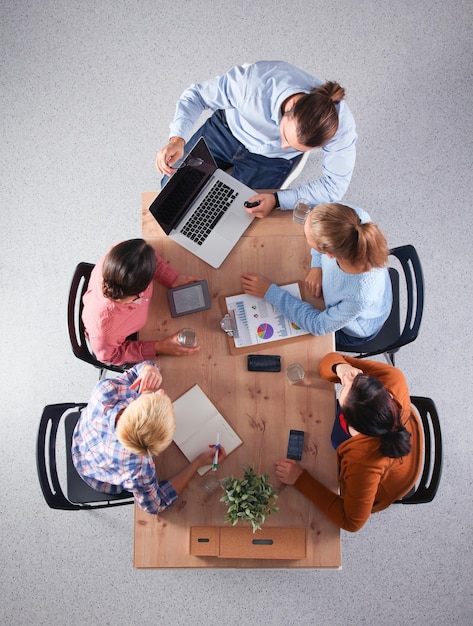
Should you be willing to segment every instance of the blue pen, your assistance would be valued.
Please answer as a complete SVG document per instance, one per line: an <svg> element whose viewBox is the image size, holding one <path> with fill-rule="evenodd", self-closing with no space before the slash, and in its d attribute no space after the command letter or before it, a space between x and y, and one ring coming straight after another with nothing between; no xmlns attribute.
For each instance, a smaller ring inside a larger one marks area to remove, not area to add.
<svg viewBox="0 0 473 626"><path fill-rule="evenodd" d="M216 443L214 447L215 447L215 453L212 468L213 471L216 471L218 467L218 457L220 444L219 446L219 433L217 433Z"/></svg>

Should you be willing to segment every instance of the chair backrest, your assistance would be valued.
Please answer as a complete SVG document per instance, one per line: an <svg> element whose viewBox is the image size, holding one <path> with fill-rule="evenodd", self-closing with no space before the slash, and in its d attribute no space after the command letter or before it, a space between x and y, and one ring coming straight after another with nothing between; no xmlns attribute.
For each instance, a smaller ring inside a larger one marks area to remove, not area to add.
<svg viewBox="0 0 473 626"><path fill-rule="evenodd" d="M82 320L83 302L83 296L87 290L90 276L95 265L81 261L76 267L71 284L68 301L68 327L69 335L73 352L76 357L94 366L103 372L105 369L116 372L124 372L127 366L118 366L104 363L98 360L91 351L87 342L86 338L84 325Z"/></svg>
<svg viewBox="0 0 473 626"><path fill-rule="evenodd" d="M126 491L116 495L111 495L96 491L83 481L73 465L71 452L72 438L73 432L81 411L86 405L82 403L62 403L60 404L48 405L44 408L37 435L36 458L38 478L46 502L52 509L71 510L91 509L130 504L134 502L133 495ZM64 426L65 447L61 454L66 458L65 467L66 479L61 480L58 473L57 460L60 452L58 448L58 432L61 422ZM63 489L62 484L67 484L67 489Z"/></svg>
<svg viewBox="0 0 473 626"><path fill-rule="evenodd" d="M402 269L406 290L405 294L400 293L400 275L397 269L393 267L389 267L393 296L393 302L390 314L378 335L372 340L356 346L347 346L337 342L337 350L342 352L357 353L358 358L364 358L384 353L389 363L394 364L394 354L403 346L415 340L418 335L423 314L424 298L424 284L422 268L418 254L412 245L407 245L394 248L389 253L397 259ZM401 300L403 304L403 317L401 323Z"/></svg>
<svg viewBox="0 0 473 626"><path fill-rule="evenodd" d="M443 456L442 439L439 419L435 404L432 399L424 397L415 396L411 396L411 402L416 411L418 417L422 427L424 442L421 475L414 488L400 500L395 503L410 504L417 504L431 502L434 498L438 489L441 477Z"/></svg>

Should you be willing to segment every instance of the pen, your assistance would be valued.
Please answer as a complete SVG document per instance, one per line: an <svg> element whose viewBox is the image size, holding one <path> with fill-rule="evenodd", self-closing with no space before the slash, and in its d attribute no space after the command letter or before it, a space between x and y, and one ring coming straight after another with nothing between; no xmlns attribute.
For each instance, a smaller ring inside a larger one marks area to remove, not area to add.
<svg viewBox="0 0 473 626"><path fill-rule="evenodd" d="M218 467L218 463L219 445L219 433L217 433L215 448L215 453L213 461L212 470L215 471L216 471Z"/></svg>
<svg viewBox="0 0 473 626"><path fill-rule="evenodd" d="M245 201L244 204L245 207L249 208L253 208L260 205L260 201L248 202L250 201Z"/></svg>

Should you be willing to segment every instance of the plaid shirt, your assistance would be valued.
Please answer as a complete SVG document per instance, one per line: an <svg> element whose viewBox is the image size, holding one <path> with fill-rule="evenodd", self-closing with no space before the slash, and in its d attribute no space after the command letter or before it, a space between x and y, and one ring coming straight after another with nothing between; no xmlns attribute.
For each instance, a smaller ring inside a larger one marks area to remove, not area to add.
<svg viewBox="0 0 473 626"><path fill-rule="evenodd" d="M72 456L75 467L85 482L98 491L110 494L119 493L125 489L133 493L139 507L151 514L156 514L171 506L179 497L171 484L166 480L158 482L154 463L151 455L141 456L128 451L119 441L115 433L115 423L118 412L125 408L140 395L139 391L130 389L130 385L136 380L144 363L140 363L116 378L103 380L98 383L87 406L83 410L73 434Z"/></svg>

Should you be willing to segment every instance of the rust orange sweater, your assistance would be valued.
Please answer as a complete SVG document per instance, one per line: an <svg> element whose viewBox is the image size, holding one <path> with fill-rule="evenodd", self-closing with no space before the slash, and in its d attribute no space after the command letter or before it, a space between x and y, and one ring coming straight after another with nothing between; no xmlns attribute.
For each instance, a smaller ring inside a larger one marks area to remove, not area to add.
<svg viewBox="0 0 473 626"><path fill-rule="evenodd" d="M325 356L320 365L320 373L323 378L332 382L340 382L331 367L340 363L347 363L362 370L366 374L377 377L402 406L402 422L411 434L411 451L407 456L396 459L382 456L379 450L380 442L379 438L358 434L339 445L337 451L339 474L340 495L333 492L318 481L305 470L293 485L308 498L332 521L341 528L353 532L360 529L372 513L385 509L394 501L406 494L413 486L419 474L423 440L419 422L412 412L408 388L402 372L392 366L371 360L357 359L336 353L330 353Z"/></svg>

